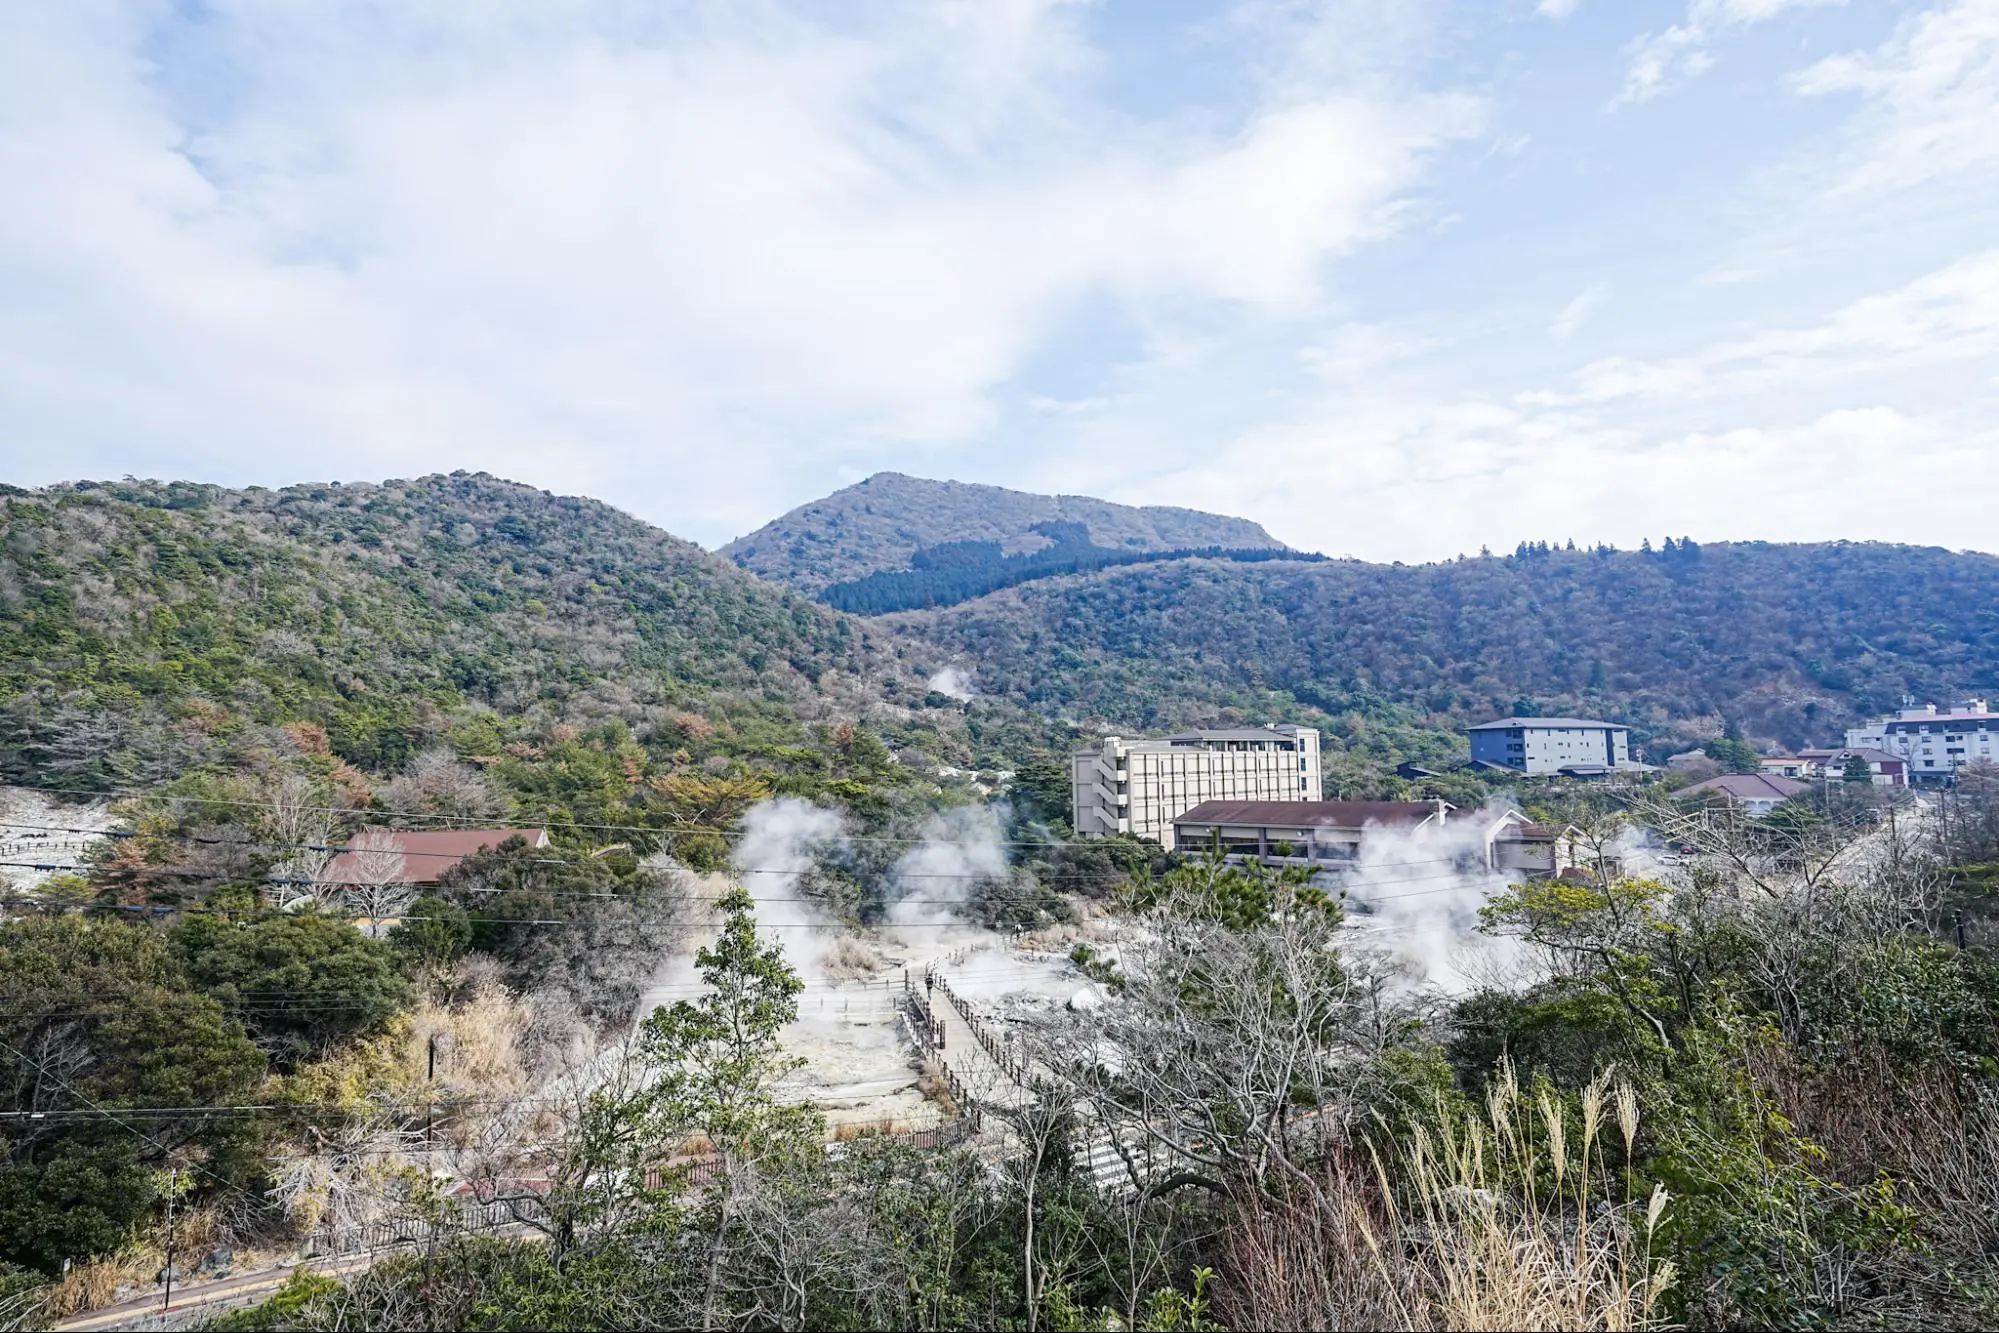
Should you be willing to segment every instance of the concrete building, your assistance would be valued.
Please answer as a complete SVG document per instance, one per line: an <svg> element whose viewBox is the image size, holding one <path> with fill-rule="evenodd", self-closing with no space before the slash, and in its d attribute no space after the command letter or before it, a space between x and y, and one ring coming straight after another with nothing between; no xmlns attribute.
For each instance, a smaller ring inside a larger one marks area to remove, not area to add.
<svg viewBox="0 0 1999 1333"><path fill-rule="evenodd" d="M1630 760L1628 728L1588 719L1516 717L1494 721L1469 728L1472 763L1529 775L1599 776L1620 771L1637 772L1644 768Z"/></svg>
<svg viewBox="0 0 1999 1333"><path fill-rule="evenodd" d="M1911 784L1946 785L1954 782L1958 770L1973 762L1999 763L1999 714L1990 713L1986 699L1974 698L1943 711L1935 705L1905 706L1889 717L1878 718L1846 732L1847 748L1880 750L1905 761L1908 780Z"/></svg>
<svg viewBox="0 0 1999 1333"><path fill-rule="evenodd" d="M1154 839L1172 849L1175 817L1203 802L1216 799L1269 802L1317 801L1322 796L1319 733L1310 727L1280 725L1266 727L1192 731L1161 740L1129 740L1114 736L1072 756L1072 822L1078 836L1103 837L1123 834Z"/></svg>
<svg viewBox="0 0 1999 1333"><path fill-rule="evenodd" d="M1456 871L1512 873L1531 877L1556 875L1580 862L1576 839L1534 824L1515 809L1461 811L1441 800L1410 802L1283 802L1214 800L1202 803L1173 820L1175 845L1190 854L1213 848L1231 860L1254 860L1273 867L1302 866L1337 877L1360 864L1372 839L1387 833L1409 835L1451 849L1439 858Z"/></svg>

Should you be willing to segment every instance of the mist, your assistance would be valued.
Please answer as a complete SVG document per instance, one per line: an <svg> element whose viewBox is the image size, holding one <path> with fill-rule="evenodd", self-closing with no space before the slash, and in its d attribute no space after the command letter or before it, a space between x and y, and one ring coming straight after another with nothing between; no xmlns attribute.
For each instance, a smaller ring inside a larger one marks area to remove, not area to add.
<svg viewBox="0 0 1999 1333"><path fill-rule="evenodd" d="M1355 929L1392 961L1411 982L1453 994L1515 980L1529 969L1529 960L1518 940L1490 937L1479 931L1479 908L1514 881L1514 874L1486 869L1485 829L1513 805L1493 801L1470 815L1456 814L1442 829L1430 824L1417 828L1368 827L1357 859L1338 882L1355 907L1350 917Z"/></svg>
<svg viewBox="0 0 1999 1333"><path fill-rule="evenodd" d="M970 674L957 666L946 666L932 675L928 682L928 688L959 702L969 702L977 696L977 689L973 686Z"/></svg>
<svg viewBox="0 0 1999 1333"><path fill-rule="evenodd" d="M980 885L1007 881L1009 873L1001 822L995 810L987 805L950 808L932 816L923 829L920 841L898 859L891 872L888 920L892 925L940 925L960 922L959 910Z"/></svg>

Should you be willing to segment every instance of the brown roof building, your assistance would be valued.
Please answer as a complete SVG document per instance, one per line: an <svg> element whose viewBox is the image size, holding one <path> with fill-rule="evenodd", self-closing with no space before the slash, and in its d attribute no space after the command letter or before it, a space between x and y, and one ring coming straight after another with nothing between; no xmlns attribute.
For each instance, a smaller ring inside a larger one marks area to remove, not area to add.
<svg viewBox="0 0 1999 1333"><path fill-rule="evenodd" d="M492 828L482 829L407 830L373 828L359 831L321 873L319 882L332 885L396 883L421 886L435 885L443 874L470 855L519 836L532 848L545 848L551 845L545 829Z"/></svg>

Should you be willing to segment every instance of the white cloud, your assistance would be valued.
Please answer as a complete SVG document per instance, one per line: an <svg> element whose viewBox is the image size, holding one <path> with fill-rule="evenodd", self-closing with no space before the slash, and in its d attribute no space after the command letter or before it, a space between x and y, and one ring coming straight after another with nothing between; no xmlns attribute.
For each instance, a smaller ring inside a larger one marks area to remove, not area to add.
<svg viewBox="0 0 1999 1333"><path fill-rule="evenodd" d="M1320 300L1325 264L1399 225L1399 204L1438 147L1479 127L1475 101L1371 83L1288 82L1231 124L1127 121L1095 99L1075 6L1031 1L911 7L836 32L778 3L693 8L659 19L611 0L369 8L332 3L226 4L187 26L155 7L80 0L70 6L10 7L0 24L0 162L12 199L0 222L0 385L17 479L135 468L265 481L480 466L568 490L594 490L712 541L767 517L786 459L975 437L994 422L994 394L1076 302L1297 312Z"/></svg>
<svg viewBox="0 0 1999 1333"><path fill-rule="evenodd" d="M1875 51L1834 56L1812 65L1794 78L1795 89L1805 95L1857 94L1864 103L1832 174L1838 195L1883 195L1940 178L1955 177L1988 189L1999 158L1999 10L1993 0L1955 0L1908 19Z"/></svg>
<svg viewBox="0 0 1999 1333"><path fill-rule="evenodd" d="M1535 11L1542 16L1557 20L1564 19L1576 11L1582 0L1539 0Z"/></svg>
<svg viewBox="0 0 1999 1333"><path fill-rule="evenodd" d="M1624 86L1612 106L1643 102L1679 84L1694 80L1715 63L1710 47L1726 30L1743 28L1771 20L1791 10L1843 4L1846 0L1692 0L1685 19L1661 32L1644 36L1634 44Z"/></svg>
<svg viewBox="0 0 1999 1333"><path fill-rule="evenodd" d="M1999 249L1975 253L1895 289L1853 301L1815 324L1793 329L1774 329L1716 345L1688 356L1658 363L1606 357L1578 370L1573 393L1530 393L1523 400L1540 404L1580 404L1621 399L1682 397L1695 393L1756 392L1801 385L1827 390L1862 379L1892 376L1944 363L1974 363L1999 355Z"/></svg>
<svg viewBox="0 0 1999 1333"><path fill-rule="evenodd" d="M1572 338L1602 304L1609 292L1606 284L1598 283L1590 286L1565 305L1550 324L1549 333L1558 340L1566 341Z"/></svg>
<svg viewBox="0 0 1999 1333"><path fill-rule="evenodd" d="M1498 395L1470 393L1413 365L1392 379L1373 366L1300 403L1284 419L1248 426L1212 457L1162 470L1145 487L1146 498L1253 514L1284 541L1334 553L1420 561L1531 538L1635 545L1641 537L1690 533L1702 539L1822 540L1853 536L1993 550L1986 495L1999 481L1999 437L1990 367L1999 356L1999 249L1968 256L1898 287L1848 303L1814 322L1753 332L1669 359L1600 358L1580 368L1565 388Z"/></svg>

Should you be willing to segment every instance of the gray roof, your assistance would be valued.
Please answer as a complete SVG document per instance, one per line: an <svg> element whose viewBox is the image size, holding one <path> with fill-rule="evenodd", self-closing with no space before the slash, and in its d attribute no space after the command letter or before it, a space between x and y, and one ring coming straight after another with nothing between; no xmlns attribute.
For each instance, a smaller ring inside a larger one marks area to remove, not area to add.
<svg viewBox="0 0 1999 1333"><path fill-rule="evenodd" d="M1441 812L1437 801L1403 802L1340 802L1209 800L1174 818L1174 825L1226 825L1259 827L1361 829L1368 825L1414 825L1437 817Z"/></svg>
<svg viewBox="0 0 1999 1333"><path fill-rule="evenodd" d="M1629 729L1620 724L1613 724L1598 720L1552 717L1516 717L1475 725L1468 730L1503 730L1517 728L1600 728Z"/></svg>
<svg viewBox="0 0 1999 1333"><path fill-rule="evenodd" d="M1808 784L1779 776L1760 774L1729 774L1716 777L1684 789L1679 796L1717 791L1737 799L1784 799L1813 790Z"/></svg>
<svg viewBox="0 0 1999 1333"><path fill-rule="evenodd" d="M1233 729L1198 730L1176 733L1169 739L1174 742L1197 740L1249 741L1255 740L1295 739L1295 733L1281 732L1271 728L1239 728Z"/></svg>

